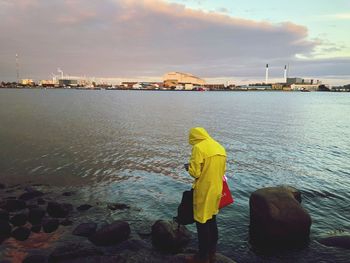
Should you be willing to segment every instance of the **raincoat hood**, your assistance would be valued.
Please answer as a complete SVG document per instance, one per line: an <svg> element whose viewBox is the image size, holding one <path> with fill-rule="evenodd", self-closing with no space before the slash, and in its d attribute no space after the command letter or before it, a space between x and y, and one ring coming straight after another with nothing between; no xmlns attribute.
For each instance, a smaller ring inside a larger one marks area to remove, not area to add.
<svg viewBox="0 0 350 263"><path fill-rule="evenodd" d="M194 145L206 139L211 139L210 135L207 132L204 128L200 127L194 127L196 128L191 128L189 134L189 144Z"/></svg>

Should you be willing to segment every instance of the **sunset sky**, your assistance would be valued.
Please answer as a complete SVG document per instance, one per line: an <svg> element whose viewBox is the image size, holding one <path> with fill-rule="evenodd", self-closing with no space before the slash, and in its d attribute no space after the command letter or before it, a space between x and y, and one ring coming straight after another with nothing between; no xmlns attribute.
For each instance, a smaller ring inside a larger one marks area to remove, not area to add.
<svg viewBox="0 0 350 263"><path fill-rule="evenodd" d="M270 65L271 80L282 81L284 65L289 64L289 75L317 79L332 85L346 84L350 83L350 1L346 0L296 0L292 1L262 0L138 0L0 0L0 81L16 81L15 54L19 54L21 78L47 79L60 68L68 75L120 78L124 80L161 80L161 76L168 71L177 71L188 72L203 78L210 82L227 82L239 84L250 82L262 82L265 78L265 63Z"/></svg>

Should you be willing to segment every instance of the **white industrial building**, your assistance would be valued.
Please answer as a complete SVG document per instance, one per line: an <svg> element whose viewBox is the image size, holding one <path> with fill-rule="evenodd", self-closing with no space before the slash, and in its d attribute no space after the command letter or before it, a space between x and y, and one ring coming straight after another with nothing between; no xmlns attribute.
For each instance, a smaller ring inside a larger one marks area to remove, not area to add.
<svg viewBox="0 0 350 263"><path fill-rule="evenodd" d="M201 86L205 85L206 82L202 79L193 75L188 73L174 72L171 72L167 73L163 76L164 86L167 87L179 89L183 89L192 90L194 87Z"/></svg>

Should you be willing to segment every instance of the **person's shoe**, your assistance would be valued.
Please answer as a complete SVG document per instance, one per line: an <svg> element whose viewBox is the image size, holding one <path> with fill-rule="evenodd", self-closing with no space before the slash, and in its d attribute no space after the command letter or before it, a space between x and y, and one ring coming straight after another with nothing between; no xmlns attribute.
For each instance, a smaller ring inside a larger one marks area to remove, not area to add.
<svg viewBox="0 0 350 263"><path fill-rule="evenodd" d="M202 260L196 255L191 255L193 256L189 256L185 258L185 262L188 263L210 263L209 259L203 260Z"/></svg>

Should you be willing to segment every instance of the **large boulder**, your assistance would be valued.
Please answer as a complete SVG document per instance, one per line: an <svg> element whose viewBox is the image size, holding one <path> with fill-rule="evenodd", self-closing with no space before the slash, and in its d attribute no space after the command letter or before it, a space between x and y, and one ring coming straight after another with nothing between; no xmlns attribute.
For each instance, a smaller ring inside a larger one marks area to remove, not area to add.
<svg viewBox="0 0 350 263"><path fill-rule="evenodd" d="M153 224L152 229L152 242L155 247L160 250L166 252L175 253L181 251L189 242L191 238L191 234L184 225L178 225L177 223L170 221L158 220Z"/></svg>
<svg viewBox="0 0 350 263"><path fill-rule="evenodd" d="M63 218L65 217L72 211L73 207L71 204L63 203L62 204L55 202L49 202L47 206L47 213L52 217L59 218Z"/></svg>
<svg viewBox="0 0 350 263"><path fill-rule="evenodd" d="M346 235L341 235L331 236L325 237L319 240L320 243L326 246L335 247L341 248L350 249L350 235L348 234Z"/></svg>
<svg viewBox="0 0 350 263"><path fill-rule="evenodd" d="M129 237L130 233L130 227L128 223L124 221L119 221L119 220L107 225L103 226L101 229L97 230L94 234L89 237L89 240L94 244L100 246L107 246L117 244L125 240Z"/></svg>
<svg viewBox="0 0 350 263"><path fill-rule="evenodd" d="M308 241L309 237L312 220L307 211L302 208L300 204L301 200L301 196L299 191L292 187L281 186L279 187L271 187L260 189L252 193L250 197L250 237L253 244L265 246L280 246L301 245Z"/></svg>

